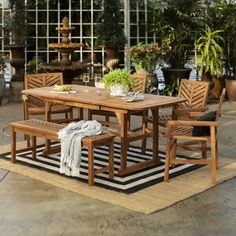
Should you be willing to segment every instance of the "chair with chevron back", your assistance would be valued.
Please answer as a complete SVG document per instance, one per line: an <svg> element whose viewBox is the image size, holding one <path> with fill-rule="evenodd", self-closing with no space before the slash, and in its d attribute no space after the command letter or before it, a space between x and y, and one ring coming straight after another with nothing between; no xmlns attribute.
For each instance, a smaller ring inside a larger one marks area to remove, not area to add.
<svg viewBox="0 0 236 236"><path fill-rule="evenodd" d="M145 91L146 86L148 78L148 76L144 74L136 74L136 73L131 75L133 79L134 83L132 90L134 92L139 92L144 93ZM115 117L115 116L114 112L105 111L97 110L88 110L88 119L91 120L93 119L93 115L97 115L102 116L105 118L105 121L99 121L101 122L105 125L109 126L112 125L117 125L117 122L111 122L110 119L111 117ZM142 117L142 127L138 127L132 130L132 131L143 130L143 132L146 132L148 122L147 117L147 113L146 111L144 112L138 112L134 113L127 118L130 119L132 115L137 115ZM146 142L145 138L142 142L142 153L144 153L146 148ZM119 135L119 131L118 133L116 127L115 129L111 129L111 131L115 132L118 136ZM129 125L128 129L130 130L130 121L129 121Z"/></svg>
<svg viewBox="0 0 236 236"><path fill-rule="evenodd" d="M207 108L206 106L209 89L209 82L203 81L196 81L184 79L182 79L180 85L178 95L178 97L182 97L186 99L186 101L182 103L177 104L176 106L172 107L172 113L170 114L160 115L159 118L159 125L163 127L166 127L168 119L169 120L176 120L180 119L185 120L190 120L195 119L208 109ZM159 133L162 135L163 133L164 132Z"/></svg>
<svg viewBox="0 0 236 236"><path fill-rule="evenodd" d="M144 74L134 74L130 75L132 76L134 83L132 90L134 92L139 92L144 93L145 91L146 86L147 82L147 76ZM113 112L97 110L89 110L88 113L88 119L91 120L93 115L97 115L104 116L106 122L109 122L109 117L113 117L115 116Z"/></svg>
<svg viewBox="0 0 236 236"><path fill-rule="evenodd" d="M29 89L43 87L47 87L57 85L62 85L63 83L63 74L59 72L57 73L48 73L30 74L26 74L24 79L24 83L25 89ZM23 95L23 110L24 120L28 120L29 119L31 115L44 115L45 113L45 106L44 102L41 98L32 96L27 96ZM66 106L57 104L53 104L51 107L50 112L52 114L63 114L66 116L65 117L61 119L56 119L52 121L58 122L63 121L68 121L72 119L73 117L73 112L71 107Z"/></svg>
<svg viewBox="0 0 236 236"><path fill-rule="evenodd" d="M173 120L167 122L166 143L166 151L165 174L164 181L167 182L169 181L169 168L174 166L176 164L187 164L206 165L210 165L211 171L211 181L214 186L216 183L216 170L218 166L218 159L217 136L217 131L218 121L221 114L221 107L224 100L225 93L225 89L223 89L218 106L216 111L213 111L206 113L198 118L197 120ZM201 151L201 157L188 158L186 152L194 152ZM183 158L176 158L176 152L179 150L185 151L184 154L187 158L181 157ZM207 155L207 151L211 151L211 156L208 160Z"/></svg>

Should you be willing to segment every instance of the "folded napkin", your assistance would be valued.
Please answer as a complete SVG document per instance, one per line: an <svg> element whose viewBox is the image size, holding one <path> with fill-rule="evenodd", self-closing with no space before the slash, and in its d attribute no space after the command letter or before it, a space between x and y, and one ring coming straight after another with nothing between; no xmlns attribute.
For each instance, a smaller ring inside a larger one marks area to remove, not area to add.
<svg viewBox="0 0 236 236"><path fill-rule="evenodd" d="M124 101L129 102L139 101L144 100L144 95L142 93L138 92L129 92L126 96L122 98Z"/></svg>

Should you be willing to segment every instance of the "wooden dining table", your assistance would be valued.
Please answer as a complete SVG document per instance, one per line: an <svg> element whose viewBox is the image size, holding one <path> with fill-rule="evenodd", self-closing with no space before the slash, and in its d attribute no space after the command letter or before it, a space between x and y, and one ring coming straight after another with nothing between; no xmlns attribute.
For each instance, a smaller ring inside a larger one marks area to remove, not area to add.
<svg viewBox="0 0 236 236"><path fill-rule="evenodd" d="M164 96L148 94L144 94L144 100L140 101L130 102L123 101L122 97L111 96L108 91L101 91L94 87L90 87L79 85L70 85L75 93L55 93L52 87L46 87L22 90L22 94L26 96L34 96L42 98L45 102L45 120L50 122L50 107L52 103L61 104L75 107L98 110L109 111L114 112L117 118L119 126L120 126L119 133L121 145L121 149L120 158L121 162L118 174L122 175L147 167L154 165L160 162L158 155L158 138L159 131L158 124L159 108L165 106L171 106L184 101L184 98ZM127 152L129 147L129 143L134 141L146 139L152 137L152 148L153 154L152 159L129 165L127 163ZM139 111L151 111L153 122L152 128L150 132L136 133L129 132L128 125L129 121L128 116Z"/></svg>

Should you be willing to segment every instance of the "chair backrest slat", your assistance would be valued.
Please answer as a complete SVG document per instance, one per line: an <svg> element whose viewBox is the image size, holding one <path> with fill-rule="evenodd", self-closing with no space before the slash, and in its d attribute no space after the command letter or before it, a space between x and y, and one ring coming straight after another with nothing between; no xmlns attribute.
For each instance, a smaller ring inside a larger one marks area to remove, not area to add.
<svg viewBox="0 0 236 236"><path fill-rule="evenodd" d="M137 73L131 75L134 81L134 85L132 89L132 91L137 92L139 92L144 93L145 91L146 86L147 82L148 76L144 74L135 74Z"/></svg>
<svg viewBox="0 0 236 236"><path fill-rule="evenodd" d="M60 72L56 73L48 73L30 74L26 74L25 77L24 81L25 89L28 89L40 87L46 87L56 85L62 85L63 83L63 74Z"/></svg>
<svg viewBox="0 0 236 236"><path fill-rule="evenodd" d="M184 79L182 79L180 85L178 96L179 97L183 97L187 99L186 102L185 102L181 104L181 107L191 108L195 108L202 107L206 106L208 93L209 91L209 82L201 81L195 81Z"/></svg>

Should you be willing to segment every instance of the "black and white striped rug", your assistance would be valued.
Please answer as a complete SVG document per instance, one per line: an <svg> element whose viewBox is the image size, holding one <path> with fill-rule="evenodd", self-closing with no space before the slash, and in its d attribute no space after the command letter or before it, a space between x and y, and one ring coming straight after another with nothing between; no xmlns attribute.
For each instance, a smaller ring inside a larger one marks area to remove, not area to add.
<svg viewBox="0 0 236 236"><path fill-rule="evenodd" d="M115 159L115 173L114 180L109 180L107 173L102 173L95 176L95 185L114 190L126 193L132 193L140 190L147 187L158 183L163 181L164 171L164 162L165 154L160 151L159 155L161 159L161 163L155 166L151 167L128 174L123 176L119 176L116 174L118 169L120 165L120 145L116 143L114 151ZM31 152L26 152L17 154L17 163L27 165L45 170L59 174L60 157L60 153L52 154L46 157L41 155L44 149L43 145L37 147L37 160L32 160ZM139 147L130 146L127 159L129 164L137 163L143 160L147 160L151 159L152 155L151 150L147 150L145 154L141 154ZM108 150L106 146L95 149L95 168L107 165L108 161ZM183 165L177 165L172 169L170 171L170 178L172 178L186 173L192 171L201 167L196 165L188 164ZM76 179L82 181L87 182L87 163L87 150L82 150L81 177ZM10 153L0 154L0 158L2 158L10 160L11 156ZM61 145L56 143L53 146ZM64 176L68 178L73 178L71 177Z"/></svg>

